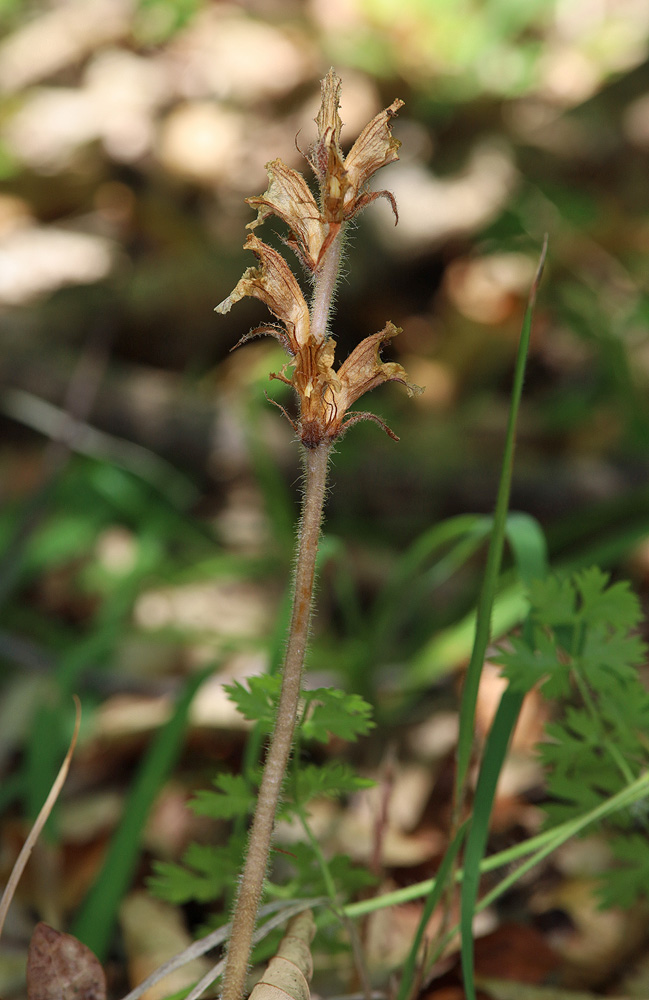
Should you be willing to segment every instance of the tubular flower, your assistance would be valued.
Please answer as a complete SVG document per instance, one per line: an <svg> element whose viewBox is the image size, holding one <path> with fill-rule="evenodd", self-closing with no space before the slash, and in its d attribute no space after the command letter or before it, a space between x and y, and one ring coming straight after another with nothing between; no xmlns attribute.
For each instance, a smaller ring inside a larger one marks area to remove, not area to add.
<svg viewBox="0 0 649 1000"><path fill-rule="evenodd" d="M239 344L262 333L279 339L290 358L280 373L270 374L295 388L299 402L299 418L293 425L306 448L331 442L342 435L346 428L362 419L374 419L393 437L397 437L380 419L369 413L347 411L362 395L385 381L399 381L411 396L421 390L410 383L402 366L384 362L380 358L380 348L401 331L389 321L383 330L359 343L339 369L334 371L335 342L323 329L312 329L312 316L295 276L281 255L251 233L243 247L254 252L260 266L248 268L230 295L215 310L225 315L239 299L250 295L264 302L279 323L260 326L241 338ZM379 168L397 159L400 142L391 136L391 120L404 102L396 100L365 127L345 158L340 147L341 120L339 114L341 80L330 70L322 85L322 102L316 121L319 136L306 155L319 183L319 204L311 192L303 176L278 159L266 164L270 182L264 195L246 199L258 216L247 228L254 230L273 214L287 223L290 231L286 241L313 277L317 290L319 277L325 272L328 254L340 251L333 246L345 224L374 199L386 196L398 221L395 197L388 191L368 192L365 185Z"/></svg>

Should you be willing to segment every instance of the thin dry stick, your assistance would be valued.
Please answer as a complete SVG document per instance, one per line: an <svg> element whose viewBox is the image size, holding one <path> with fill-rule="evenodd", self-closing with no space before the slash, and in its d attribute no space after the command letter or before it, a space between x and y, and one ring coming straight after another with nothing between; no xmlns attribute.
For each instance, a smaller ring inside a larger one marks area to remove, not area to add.
<svg viewBox="0 0 649 1000"><path fill-rule="evenodd" d="M64 784L67 776L79 733L81 718L81 705L77 696L73 695L75 706L75 726L68 750L54 782L13 867L10 877L0 900L0 934L2 931L8 910L23 872L38 838L54 806Z"/></svg>

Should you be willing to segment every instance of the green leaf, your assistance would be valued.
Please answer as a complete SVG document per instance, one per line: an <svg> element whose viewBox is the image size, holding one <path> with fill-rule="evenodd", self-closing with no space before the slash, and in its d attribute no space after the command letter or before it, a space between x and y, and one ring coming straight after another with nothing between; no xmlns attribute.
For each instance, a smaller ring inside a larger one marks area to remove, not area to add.
<svg viewBox="0 0 649 1000"><path fill-rule="evenodd" d="M287 893L291 895L303 894L309 896L328 895L328 887L319 861L312 846L307 842L297 842L290 845L288 850L275 853L272 878L281 878L282 888L277 893L283 896ZM374 884L377 880L365 868L356 866L347 855L335 855L326 861L328 869L338 894L343 900L347 900L360 890ZM287 882L285 868L293 869L293 878Z"/></svg>
<svg viewBox="0 0 649 1000"><path fill-rule="evenodd" d="M609 575L596 566L576 573L571 578L554 576L533 583L530 588L531 617L535 626L521 637L514 637L500 658L513 689L525 691L536 677L545 696L559 701L553 720L545 726L545 741L537 748L547 779L546 825L551 826L575 820L602 806L649 769L649 694L639 678L638 669L646 660L646 648L637 631L642 616L639 601L625 581L611 584ZM621 810L600 825L601 831L614 836L614 854L623 864L602 877L601 897L606 905L629 905L649 879L649 852L645 847L649 837L636 835L637 822L629 810Z"/></svg>
<svg viewBox="0 0 649 1000"><path fill-rule="evenodd" d="M174 905L182 905L193 899L199 898L204 879L189 872L182 866L174 863L158 861L153 861L152 865L154 873L147 881L147 885L150 891L159 898Z"/></svg>
<svg viewBox="0 0 649 1000"><path fill-rule="evenodd" d="M646 647L639 636L632 636L617 628L612 628L606 623L597 622L588 628L579 657L579 667L593 688L601 690L607 689L611 684L617 687L621 681L633 681L637 675L637 669L645 660Z"/></svg>
<svg viewBox="0 0 649 1000"><path fill-rule="evenodd" d="M169 902L179 905L193 900L202 903L213 903L232 889L233 873L239 871L246 838L232 836L226 845L218 846L192 843L185 852L182 865L157 861L153 863L154 874L148 881L148 886L155 895Z"/></svg>
<svg viewBox="0 0 649 1000"><path fill-rule="evenodd" d="M301 728L303 739L327 743L332 735L348 741L354 741L360 736L367 735L375 725L371 718L373 707L357 694L349 694L336 689L321 688L305 692L306 706Z"/></svg>
<svg viewBox="0 0 649 1000"><path fill-rule="evenodd" d="M607 750L606 743L607 734L597 721L581 708L568 707L563 721L556 721L546 726L546 734L550 740L539 745L539 754L547 774L549 801L545 806L547 825L551 826L572 819L589 811L625 786L625 782L615 760ZM637 747L637 737L630 734L628 739ZM626 747L619 746L620 750L628 760Z"/></svg>
<svg viewBox="0 0 649 1000"><path fill-rule="evenodd" d="M558 673L567 676L566 665L559 660L556 646L551 637L541 630L537 628L534 632L534 641L531 645L524 637L512 637L509 641L509 649L499 651L498 661L503 667L503 673L510 682L512 692L526 692L541 681L547 681L548 675L553 676Z"/></svg>
<svg viewBox="0 0 649 1000"><path fill-rule="evenodd" d="M627 630L636 627L642 617L638 598L633 594L627 581L621 581L607 587L610 575L595 566L575 573L574 580L581 599L580 615L584 621L591 623L606 621L612 626Z"/></svg>
<svg viewBox="0 0 649 1000"><path fill-rule="evenodd" d="M576 594L575 589L570 579L554 574L533 582L530 588L530 600L534 618L550 626L566 623L571 623L575 620L576 606Z"/></svg>
<svg viewBox="0 0 649 1000"><path fill-rule="evenodd" d="M272 727L274 721L281 684L281 675L262 674L249 677L247 681L248 687L237 681L224 686L227 696L236 706L239 712L245 719Z"/></svg>
<svg viewBox="0 0 649 1000"><path fill-rule="evenodd" d="M214 780L215 791L207 789L199 790L193 797L189 807L195 815L205 816L215 819L231 819L242 816L247 816L253 809L255 797L255 791L252 785L244 776L225 773L217 776Z"/></svg>
<svg viewBox="0 0 649 1000"><path fill-rule="evenodd" d="M648 830L630 835L616 837L611 844L612 851L619 864L609 868L600 875L598 891L601 906L608 908L616 906L628 909L641 899L646 900L649 894L649 841Z"/></svg>
<svg viewBox="0 0 649 1000"><path fill-rule="evenodd" d="M350 766L344 763L334 761L320 765L309 764L301 766L298 770L294 784L294 794L297 805L303 806L313 798L321 796L334 798L355 792L361 789L372 787L375 783L372 779L363 778L355 774Z"/></svg>

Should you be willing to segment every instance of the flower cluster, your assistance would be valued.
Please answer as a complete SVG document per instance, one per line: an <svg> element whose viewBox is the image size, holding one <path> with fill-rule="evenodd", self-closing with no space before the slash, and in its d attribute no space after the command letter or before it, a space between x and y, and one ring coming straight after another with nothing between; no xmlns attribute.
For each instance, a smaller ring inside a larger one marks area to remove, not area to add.
<svg viewBox="0 0 649 1000"><path fill-rule="evenodd" d="M394 196L388 191L368 192L366 183L379 168L395 160L400 143L391 136L391 120L404 102L398 99L374 118L364 129L345 158L340 147L340 80L331 69L322 83L322 102L316 121L319 136L306 155L319 184L319 204L301 174L277 159L268 164L269 186L263 195L246 199L258 216L247 228L254 230L270 215L276 215L289 226L290 233L286 240L313 279L315 291L310 311L297 280L282 256L251 232L243 246L254 253L260 266L248 268L230 295L215 310L225 315L238 300L248 295L262 300L279 323L260 326L243 337L238 344L265 333L279 340L291 358L280 373L270 375L294 387L299 401L299 417L294 427L304 445L311 448L334 441L352 424L366 418L376 421L393 437L397 437L375 414L347 411L365 393L386 381L400 381L411 395L422 390L410 383L401 365L380 360L380 348L401 331L389 321L383 330L363 340L337 370L333 370L335 342L327 331L327 319L340 258L341 235L345 224L377 197L387 197L398 220Z"/></svg>

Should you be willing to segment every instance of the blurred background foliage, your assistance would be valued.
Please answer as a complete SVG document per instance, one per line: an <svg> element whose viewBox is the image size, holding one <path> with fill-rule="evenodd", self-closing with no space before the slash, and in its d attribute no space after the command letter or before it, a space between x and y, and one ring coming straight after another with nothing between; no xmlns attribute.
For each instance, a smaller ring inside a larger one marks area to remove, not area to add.
<svg viewBox="0 0 649 1000"><path fill-rule="evenodd" d="M332 63L343 80L344 143L396 96L406 101L395 126L402 157L377 179L397 196L399 226L383 201L362 216L350 238L334 329L340 357L390 319L404 330L391 349L425 393L413 401L388 386L369 402L402 438L397 445L368 423L351 431L335 455L311 666L318 682L348 686L374 701L383 721L414 723L413 703L400 701L403 687L426 688L464 661L468 651L464 618L473 605L480 575L479 539L428 538L427 529L452 515L492 512L517 336L544 233L549 232L549 257L535 322L514 478L513 506L537 517L546 530L555 564L578 565L597 560L630 576L645 599L649 567L649 196L649 7L644 0L269 0L229 3L192 0L1 0L0 5L0 402L2 487L0 517L0 768L4 776L0 800L10 823L37 810L59 762L73 715L70 692L83 695L86 732L57 834L86 859L42 905L61 920L83 900L141 754L177 692L207 664L220 668L192 702L190 785L216 765L235 766L241 752L241 725L220 692L220 681L264 669L280 656L299 491L299 458L290 427L263 392L291 408L284 386L266 378L284 362L276 344L256 341L230 355L232 344L264 315L258 303L247 301L223 319L212 312L251 263L241 248L251 213L243 199L266 190L265 163L276 156L302 170L319 101L319 81ZM181 821L173 834L148 827L146 846L158 855L175 857L189 834ZM92 791L95 818L73 812ZM5 865L18 837L4 841Z"/></svg>

